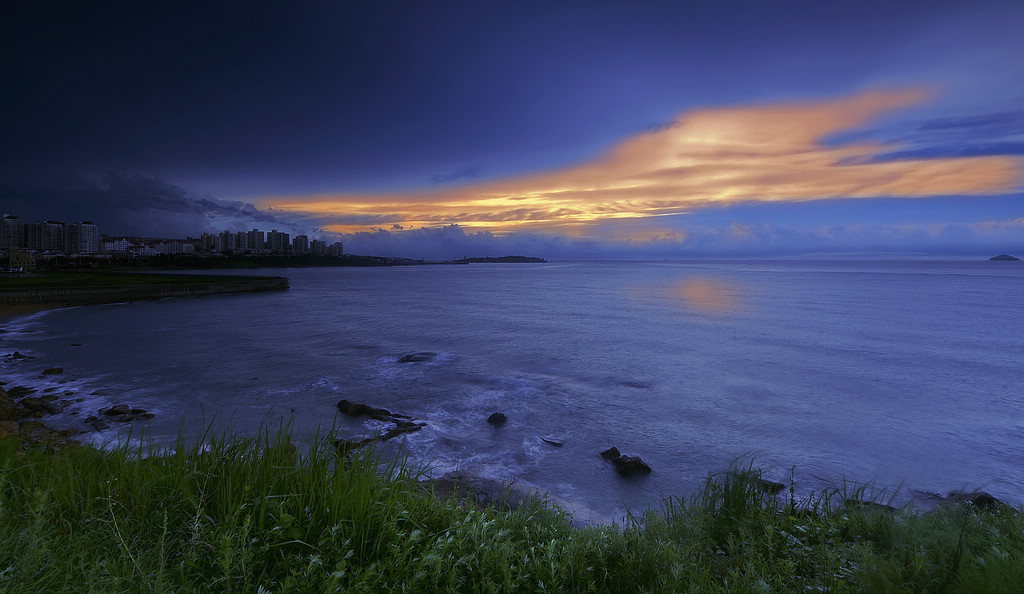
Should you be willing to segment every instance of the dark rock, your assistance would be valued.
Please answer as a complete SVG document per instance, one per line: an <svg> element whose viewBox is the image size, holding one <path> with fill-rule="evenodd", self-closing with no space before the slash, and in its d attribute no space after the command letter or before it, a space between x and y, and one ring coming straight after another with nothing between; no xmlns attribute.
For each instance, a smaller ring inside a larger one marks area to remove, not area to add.
<svg viewBox="0 0 1024 594"><path fill-rule="evenodd" d="M385 409L375 407L364 404L354 403L342 398L336 406L343 413L350 416L358 416L365 415L377 420L393 423L393 426L382 434L359 441L352 441L341 439L335 440L335 445L339 452L343 454L378 440L388 440L400 435L421 430L427 423L416 422L406 415L395 414Z"/></svg>
<svg viewBox="0 0 1024 594"><path fill-rule="evenodd" d="M947 496L946 501L951 503L966 504L970 504L978 508L988 510L994 510L1005 504L995 497L985 492L980 491L970 492L953 491Z"/></svg>
<svg viewBox="0 0 1024 594"><path fill-rule="evenodd" d="M334 441L334 447L338 452L343 454L348 452L357 447L354 442L344 439L339 438Z"/></svg>
<svg viewBox="0 0 1024 594"><path fill-rule="evenodd" d="M129 413L136 416L140 416L146 414L147 411L145 409L135 408L131 408Z"/></svg>
<svg viewBox="0 0 1024 594"><path fill-rule="evenodd" d="M564 444L561 442L556 441L551 439L545 438L542 437L541 439L543 442L556 447L562 447Z"/></svg>
<svg viewBox="0 0 1024 594"><path fill-rule="evenodd" d="M434 352L420 352L416 353L412 353L401 356L398 360L399 363L404 363L428 361L434 359L438 354Z"/></svg>
<svg viewBox="0 0 1024 594"><path fill-rule="evenodd" d="M155 418L155 414L147 412L140 416L145 420L148 420L154 418Z"/></svg>
<svg viewBox="0 0 1024 594"><path fill-rule="evenodd" d="M0 421L9 421L16 417L13 416L17 406L12 398L7 393L7 392L0 389Z"/></svg>
<svg viewBox="0 0 1024 594"><path fill-rule="evenodd" d="M44 404L45 410L51 414L57 414L63 411L65 409L60 404L53 402L48 402Z"/></svg>
<svg viewBox="0 0 1024 594"><path fill-rule="evenodd" d="M94 415L90 415L83 419L83 422L87 423L91 423L99 419L99 418Z"/></svg>
<svg viewBox="0 0 1024 594"><path fill-rule="evenodd" d="M431 479L423 483L423 488L442 500L453 499L471 503L482 508L491 508L501 510L514 510L532 501L543 503L545 495L539 491L528 486L506 481L476 475L464 472L457 471L448 473L440 477Z"/></svg>
<svg viewBox="0 0 1024 594"><path fill-rule="evenodd" d="M341 454L346 454L349 452L362 447L371 443L376 440L370 438L359 440L360 441L354 441L343 439L337 439L334 444L337 451Z"/></svg>
<svg viewBox="0 0 1024 594"><path fill-rule="evenodd" d="M98 411L102 414L108 416L117 416L129 414L131 410L130 406L127 404L119 404L106 408L102 408Z"/></svg>
<svg viewBox="0 0 1024 594"><path fill-rule="evenodd" d="M80 347L83 345L79 343L73 343L69 346L74 347Z"/></svg>
<svg viewBox="0 0 1024 594"><path fill-rule="evenodd" d="M601 457L606 460L612 460L620 457L622 455L616 447L612 447L600 453Z"/></svg>
<svg viewBox="0 0 1024 594"><path fill-rule="evenodd" d="M12 398L18 398L22 396L26 396L32 394L36 392L36 390L32 388L19 386L8 389L7 391L8 395Z"/></svg>
<svg viewBox="0 0 1024 594"><path fill-rule="evenodd" d="M40 411L46 409L46 403L42 400L38 398L34 397L26 397L21 400L19 404L24 407L34 412Z"/></svg>
<svg viewBox="0 0 1024 594"><path fill-rule="evenodd" d="M340 411L349 416L359 416L364 415L377 420L390 421L397 417L409 418L402 415L395 415L386 409L374 407L369 405L351 402L345 399L338 401L337 407Z"/></svg>
<svg viewBox="0 0 1024 594"><path fill-rule="evenodd" d="M102 419L97 419L91 423L94 428L98 431L102 431L109 428L109 423Z"/></svg>
<svg viewBox="0 0 1024 594"><path fill-rule="evenodd" d="M19 352L15 352L12 354L8 356L13 359L22 360L31 358L31 357L24 355Z"/></svg>
<svg viewBox="0 0 1024 594"><path fill-rule="evenodd" d="M47 368L43 370L43 375L55 375L60 374L64 371L62 367L55 367L51 368Z"/></svg>
<svg viewBox="0 0 1024 594"><path fill-rule="evenodd" d="M624 476L629 476L637 474L650 474L652 471L648 464L639 457L623 455L613 459L612 462L618 472Z"/></svg>
<svg viewBox="0 0 1024 594"><path fill-rule="evenodd" d="M75 443L70 437L78 433L76 430L55 430L38 421L21 421L19 428L20 433L23 438L33 442L44 441L53 446L58 447L66 446Z"/></svg>
<svg viewBox="0 0 1024 594"><path fill-rule="evenodd" d="M496 412L487 417L487 423L491 424L495 426L499 426L504 425L507 421L506 415L500 412Z"/></svg>
<svg viewBox="0 0 1024 594"><path fill-rule="evenodd" d="M45 393L51 391L49 390L44 391L45 395L39 397L39 399L45 402L53 402L59 399L58 395L50 393Z"/></svg>
<svg viewBox="0 0 1024 594"><path fill-rule="evenodd" d="M414 424L407 426L397 426L389 430L381 436L381 440L385 441L406 433L414 432L420 430L425 424Z"/></svg>
<svg viewBox="0 0 1024 594"><path fill-rule="evenodd" d="M844 500L844 505L849 508L859 508L863 510L875 510L888 513L898 512L899 510L892 506L871 501L862 501L853 499Z"/></svg>
<svg viewBox="0 0 1024 594"><path fill-rule="evenodd" d="M4 420L0 422L0 438L9 437L7 436L15 435L19 432L20 428L18 422L8 420Z"/></svg>
<svg viewBox="0 0 1024 594"><path fill-rule="evenodd" d="M119 415L109 415L111 421L119 422L123 423L133 421L135 417L130 414L123 414Z"/></svg>
<svg viewBox="0 0 1024 594"><path fill-rule="evenodd" d="M765 493L772 494L776 494L784 490L787 485L783 483L761 478L756 479L756 485L759 490Z"/></svg>

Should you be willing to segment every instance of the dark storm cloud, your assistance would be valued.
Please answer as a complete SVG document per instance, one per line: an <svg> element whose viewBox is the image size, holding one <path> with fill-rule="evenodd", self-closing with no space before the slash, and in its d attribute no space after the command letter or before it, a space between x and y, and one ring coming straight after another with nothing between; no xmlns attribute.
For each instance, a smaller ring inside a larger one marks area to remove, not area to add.
<svg viewBox="0 0 1024 594"><path fill-rule="evenodd" d="M108 171L97 179L69 176L41 175L38 182L7 186L0 189L4 196L3 210L29 221L50 219L61 220L90 220L96 223L104 234L170 237L180 237L229 228L244 228L254 225L261 227L273 225L299 232L303 231L302 222L287 218L273 211L261 210L249 203L220 200L208 195L197 194L157 178Z"/></svg>

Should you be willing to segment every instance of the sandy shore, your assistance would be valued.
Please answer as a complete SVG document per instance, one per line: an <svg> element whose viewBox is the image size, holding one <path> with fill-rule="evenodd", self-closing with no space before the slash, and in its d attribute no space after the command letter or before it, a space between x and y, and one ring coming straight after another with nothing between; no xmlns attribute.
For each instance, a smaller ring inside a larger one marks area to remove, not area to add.
<svg viewBox="0 0 1024 594"><path fill-rule="evenodd" d="M22 303L18 304L0 304L0 324L8 322L19 317L42 311L58 308L66 307L66 304L58 303Z"/></svg>

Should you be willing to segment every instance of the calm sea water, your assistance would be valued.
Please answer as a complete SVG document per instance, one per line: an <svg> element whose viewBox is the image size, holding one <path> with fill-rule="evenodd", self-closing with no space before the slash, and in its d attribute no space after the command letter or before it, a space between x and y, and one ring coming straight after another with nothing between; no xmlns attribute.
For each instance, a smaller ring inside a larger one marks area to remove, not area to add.
<svg viewBox="0 0 1024 594"><path fill-rule="evenodd" d="M1010 502L1024 503L1024 264L1009 262L757 262L612 262L274 270L292 280L287 292L181 299L50 311L8 324L0 343L3 354L17 350L36 359L1 363L7 384L54 388L82 399L52 421L54 425L83 427L80 418L110 403L126 402L156 412L157 418L144 424L147 438L163 442L213 426L251 435L262 424L290 423L299 441L328 433L355 439L380 427L378 422L335 417L339 398L380 406L427 422L429 427L404 439L411 457L441 473L455 468L528 483L579 505L590 519L622 518L625 509L642 510L671 495L690 495L708 473L721 470L739 456L751 455L773 480L794 480L800 493L840 484L870 482L905 494L978 487ZM655 470L650 476L624 479L597 455L610 446L645 459ZM431 362L399 363L400 356L421 350L439 353ZM494 429L485 418L498 410L509 416L506 426ZM128 436L121 428L93 435L98 441ZM62 376L40 377L43 367L65 367Z"/></svg>

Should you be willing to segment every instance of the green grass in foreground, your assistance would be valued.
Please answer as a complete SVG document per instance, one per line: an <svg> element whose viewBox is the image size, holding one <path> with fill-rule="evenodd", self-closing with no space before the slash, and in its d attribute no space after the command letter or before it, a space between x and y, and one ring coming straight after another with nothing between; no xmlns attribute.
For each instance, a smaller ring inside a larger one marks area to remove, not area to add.
<svg viewBox="0 0 1024 594"><path fill-rule="evenodd" d="M0 442L0 591L9 592L220 592L433 591L588 592L797 592L1016 592L1024 580L1024 514L1013 508L991 513L957 506L924 515L843 504L844 493L826 493L801 502L763 495L756 487L757 470L739 467L709 478L703 491L689 500L673 499L627 526L574 529L564 514L534 505L511 512L484 510L423 494L416 484L417 475L399 460L381 467L373 451L365 450L347 462L337 457L326 441L302 454L289 448L287 433L253 439L219 438L165 455L144 457L126 447L107 452L82 447L55 453L41 448L20 455L14 442Z"/></svg>

